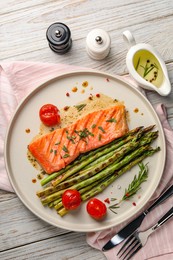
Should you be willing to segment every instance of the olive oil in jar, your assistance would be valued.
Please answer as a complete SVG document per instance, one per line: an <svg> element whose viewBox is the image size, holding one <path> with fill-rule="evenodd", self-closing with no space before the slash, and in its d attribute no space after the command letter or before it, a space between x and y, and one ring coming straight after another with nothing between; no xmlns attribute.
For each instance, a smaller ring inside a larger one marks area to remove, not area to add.
<svg viewBox="0 0 173 260"><path fill-rule="evenodd" d="M140 50L134 54L133 63L135 69L142 78L151 83L155 86L159 88L162 84L163 80L163 72L161 67L160 64L155 56L150 52L146 50Z"/></svg>

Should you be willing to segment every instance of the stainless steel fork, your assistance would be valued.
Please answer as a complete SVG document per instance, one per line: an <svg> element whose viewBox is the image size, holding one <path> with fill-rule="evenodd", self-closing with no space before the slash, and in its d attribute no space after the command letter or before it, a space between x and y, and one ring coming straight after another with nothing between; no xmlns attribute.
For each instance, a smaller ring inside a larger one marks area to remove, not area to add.
<svg viewBox="0 0 173 260"><path fill-rule="evenodd" d="M173 217L173 206L156 224L147 230L142 232L136 231L128 238L117 254L117 257L118 255L120 259L126 260L130 259L146 244L147 240L150 235L165 223L172 217Z"/></svg>

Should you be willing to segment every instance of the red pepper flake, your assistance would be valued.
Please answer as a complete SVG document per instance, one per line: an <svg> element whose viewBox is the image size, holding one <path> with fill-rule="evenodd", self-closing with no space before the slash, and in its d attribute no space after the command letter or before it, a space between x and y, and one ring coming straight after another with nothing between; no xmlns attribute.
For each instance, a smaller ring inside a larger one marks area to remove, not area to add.
<svg viewBox="0 0 173 260"><path fill-rule="evenodd" d="M34 178L33 180L32 178L32 183L36 183L37 180Z"/></svg>
<svg viewBox="0 0 173 260"><path fill-rule="evenodd" d="M110 81L109 78L106 78L106 81L109 82Z"/></svg>
<svg viewBox="0 0 173 260"><path fill-rule="evenodd" d="M100 94L98 93L97 92L96 97L100 98Z"/></svg>
<svg viewBox="0 0 173 260"><path fill-rule="evenodd" d="M66 95L68 98L70 96L69 92L67 92Z"/></svg>
<svg viewBox="0 0 173 260"><path fill-rule="evenodd" d="M103 201L106 203L110 204L110 200L111 199L107 198Z"/></svg>
<svg viewBox="0 0 173 260"><path fill-rule="evenodd" d="M127 193L125 195L126 197L130 197L128 196L131 194Z"/></svg>
<svg viewBox="0 0 173 260"><path fill-rule="evenodd" d="M136 203L134 202L131 204L134 206L136 206Z"/></svg>
<svg viewBox="0 0 173 260"><path fill-rule="evenodd" d="M67 111L69 108L69 106L65 106L64 109L64 111Z"/></svg>

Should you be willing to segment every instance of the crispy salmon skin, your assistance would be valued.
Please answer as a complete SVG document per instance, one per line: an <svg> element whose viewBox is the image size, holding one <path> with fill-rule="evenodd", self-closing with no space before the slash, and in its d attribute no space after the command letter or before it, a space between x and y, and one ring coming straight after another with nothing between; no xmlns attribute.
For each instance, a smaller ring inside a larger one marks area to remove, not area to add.
<svg viewBox="0 0 173 260"><path fill-rule="evenodd" d="M97 111L92 112L82 117L73 123L63 128L57 129L52 132L46 134L31 142L28 146L29 151L41 166L46 173L50 174L63 168L74 160L82 153L84 153L104 145L123 135L128 132L128 123L127 125L125 106L122 104L117 104L106 109L102 109Z"/></svg>

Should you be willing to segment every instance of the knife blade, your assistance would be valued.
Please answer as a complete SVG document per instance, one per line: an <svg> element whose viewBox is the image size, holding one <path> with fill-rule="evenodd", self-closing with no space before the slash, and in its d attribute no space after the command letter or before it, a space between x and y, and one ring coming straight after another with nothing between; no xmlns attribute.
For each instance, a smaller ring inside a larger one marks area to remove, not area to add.
<svg viewBox="0 0 173 260"><path fill-rule="evenodd" d="M147 214L157 206L164 202L167 199L173 194L173 185L172 185L146 210L143 212L135 219L128 224L115 235L103 246L102 251L107 251L113 248L124 240L136 230L141 224Z"/></svg>

